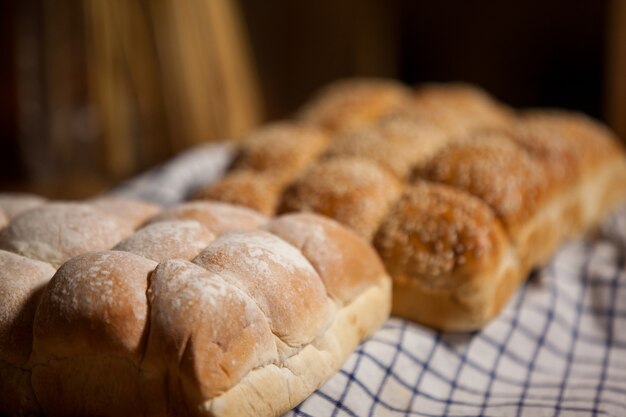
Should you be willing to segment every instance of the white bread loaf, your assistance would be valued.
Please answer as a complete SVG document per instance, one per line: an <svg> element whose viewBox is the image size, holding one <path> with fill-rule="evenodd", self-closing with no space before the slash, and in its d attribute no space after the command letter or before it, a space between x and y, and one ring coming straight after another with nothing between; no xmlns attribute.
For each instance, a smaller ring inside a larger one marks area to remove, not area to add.
<svg viewBox="0 0 626 417"><path fill-rule="evenodd" d="M390 310L391 282L373 248L339 224L315 215L297 214L270 220L251 211L219 203L185 204L147 220L146 226L113 245L93 251L93 240L102 233L102 227L84 227L71 216L98 210L87 204L48 204L34 219L62 219L56 228L48 226L42 239L50 246L54 240L63 243L63 227L74 227L83 241L82 250L75 244L73 255L55 272L51 265L0 250L0 333L10 335L0 343L0 386L9 397L0 404L0 414L62 416L276 416L299 404L337 370L355 347L387 318ZM8 226L21 240L37 247L39 236L30 238L19 216ZM100 211L98 215L125 231L130 223ZM137 207L137 203L120 202L116 205ZM192 217L205 221L179 220Z"/></svg>

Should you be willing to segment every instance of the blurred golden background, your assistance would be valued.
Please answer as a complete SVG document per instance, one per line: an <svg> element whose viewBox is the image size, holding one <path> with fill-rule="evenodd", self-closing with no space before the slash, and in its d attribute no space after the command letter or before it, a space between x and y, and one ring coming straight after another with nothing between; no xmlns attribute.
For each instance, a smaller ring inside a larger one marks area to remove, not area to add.
<svg viewBox="0 0 626 417"><path fill-rule="evenodd" d="M298 2L283 0L106 0L25 0L18 2L1 2L0 41L3 58L0 68L0 190L29 190L55 198L77 198L92 195L167 159L182 150L206 141L236 138L264 120L286 117L318 88L334 79L359 75L393 77L407 83L460 80L478 84L503 101L516 106L556 106L583 111L608 123L625 138L626 134L626 0L536 0L509 2L498 0L460 1L361 0Z"/></svg>

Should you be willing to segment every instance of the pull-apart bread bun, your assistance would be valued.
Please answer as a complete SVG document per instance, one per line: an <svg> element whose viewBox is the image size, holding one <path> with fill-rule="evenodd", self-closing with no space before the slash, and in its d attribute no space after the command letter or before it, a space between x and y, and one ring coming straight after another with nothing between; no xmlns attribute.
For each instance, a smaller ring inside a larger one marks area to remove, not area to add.
<svg viewBox="0 0 626 417"><path fill-rule="evenodd" d="M546 263L561 243L595 225L600 218L626 200L626 158L619 142L609 130L581 114L551 110L514 111L475 87L463 84L429 84L411 91L381 80L342 81L323 90L299 115L308 122L329 130L333 134L325 151L286 185L271 190L272 205L278 213L299 211L320 213L343 223L374 243L394 281L394 313L437 328L452 330L475 330L494 318L531 270ZM232 193L243 196L242 189L227 187L228 177L209 197L220 201ZM254 207L268 195L253 197L242 203Z"/></svg>
<svg viewBox="0 0 626 417"><path fill-rule="evenodd" d="M313 214L295 214L269 219L248 209L220 203L196 202L178 205L144 220L141 213L153 211L150 205L115 199L93 203L49 203L17 215L0 235L7 250L0 251L0 415L101 416L278 416L298 404L336 372L355 347L385 321L391 309L391 282L376 252L368 243L342 225ZM117 210L134 210L125 220L116 215ZM146 224L134 232L130 224Z"/></svg>
<svg viewBox="0 0 626 417"><path fill-rule="evenodd" d="M47 201L42 197L33 194L21 193L0 193L0 210L5 216L9 220L15 217L19 214L29 209L37 207L44 204Z"/></svg>
<svg viewBox="0 0 626 417"><path fill-rule="evenodd" d="M412 98L410 90L402 85L394 81L381 79L358 78L338 81L322 89L299 113L299 118L307 122L321 127L335 133L361 129L374 123L384 116L405 107Z"/></svg>

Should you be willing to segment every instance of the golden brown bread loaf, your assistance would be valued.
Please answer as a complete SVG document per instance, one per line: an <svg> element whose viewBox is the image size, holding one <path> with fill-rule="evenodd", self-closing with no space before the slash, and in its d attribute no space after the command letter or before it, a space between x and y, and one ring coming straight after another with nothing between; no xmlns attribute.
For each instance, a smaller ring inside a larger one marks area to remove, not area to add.
<svg viewBox="0 0 626 417"><path fill-rule="evenodd" d="M351 157L329 159L313 166L309 171L296 181L285 191L278 211L282 213L294 211L312 211L335 219L349 226L367 239L371 238L378 225L394 200L398 197L402 189L400 182L391 174L373 162L366 159Z"/></svg>
<svg viewBox="0 0 626 417"><path fill-rule="evenodd" d="M304 108L308 121L335 132L325 152L282 190L273 189L272 196L277 212L312 211L331 217L350 227L374 243L394 281L394 313L441 329L470 330L480 328L496 315L531 269L544 264L563 241L591 227L605 214L626 200L626 157L618 141L608 129L581 114L552 110L535 110L516 112L497 102L477 88L465 84L428 85L417 88L408 101L403 99L383 112L378 105L395 95L394 83L359 81L331 85ZM218 200L238 191L227 186L233 171L220 183L223 188L209 197ZM344 119L348 128L338 127Z"/></svg>
<svg viewBox="0 0 626 417"><path fill-rule="evenodd" d="M278 416L301 402L337 370L354 348L389 316L392 283L374 249L354 233L334 221L311 214L288 215L271 220L251 210L221 203L193 202L169 208L145 220L141 214L153 211L150 204L113 198L104 202L48 203L17 216L2 233L7 248L62 264L56 272L53 265L0 249L0 415L94 416ZM115 212L134 211L125 220ZM146 225L133 231L128 225Z"/></svg>

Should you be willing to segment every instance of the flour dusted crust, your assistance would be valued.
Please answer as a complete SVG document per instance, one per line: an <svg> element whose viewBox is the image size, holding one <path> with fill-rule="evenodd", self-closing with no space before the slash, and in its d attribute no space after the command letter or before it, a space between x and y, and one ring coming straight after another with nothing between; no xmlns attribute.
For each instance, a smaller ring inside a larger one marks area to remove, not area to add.
<svg viewBox="0 0 626 417"><path fill-rule="evenodd" d="M216 272L251 296L266 316L273 332L287 344L293 346L300 346L311 342L327 323L332 311L332 306L326 296L326 290L322 281L310 263L301 252L281 239L267 232L261 231L243 233L234 232L223 235L196 257L193 262ZM302 294L307 294L306 298L302 298Z"/></svg>
<svg viewBox="0 0 626 417"><path fill-rule="evenodd" d="M267 217L253 210L229 204L219 202L191 201L193 202L183 203L161 212L149 220L149 223L154 223L162 221L183 220L194 220L205 226L208 230L217 235L230 231L239 230L252 230L256 229L268 221Z"/></svg>
<svg viewBox="0 0 626 417"><path fill-rule="evenodd" d="M130 234L132 230L112 216L108 215L85 203L50 203L24 212L12 220L10 224L0 232L0 248L23 255L30 258L47 262L57 267L70 258L86 251L108 249Z"/></svg>
<svg viewBox="0 0 626 417"><path fill-rule="evenodd" d="M37 195L25 193L0 193L0 211L2 211L8 220L10 220L19 214L27 210L43 205L46 201L46 199Z"/></svg>
<svg viewBox="0 0 626 417"><path fill-rule="evenodd" d="M140 370L140 364L148 330L148 303L146 297L149 277L156 265L153 261L125 252L106 251L102 252L92 252L73 258L62 266L49 283L39 305L34 323L33 353L31 358L32 374L31 381L36 397L44 415L139 415L143 407Z"/></svg>
<svg viewBox="0 0 626 417"><path fill-rule="evenodd" d="M32 341L32 329L35 312L45 286L55 271L51 265L0 250L0 391L2 395L2 404L0 408L0 412L9 415L17 415L37 412L38 408L30 382L30 373L23 368L31 353Z"/></svg>
<svg viewBox="0 0 626 417"><path fill-rule="evenodd" d="M184 259L191 260L196 256L215 239L215 235L197 221L189 220L180 220L176 221L163 221L149 224L115 246L112 250L117 250L135 253L149 259L159 262L171 259Z"/></svg>
<svg viewBox="0 0 626 417"><path fill-rule="evenodd" d="M107 248L94 250L88 240L73 248L78 252L59 267L0 249L0 388L3 395L0 408L1 415L198 416L277 416L302 401L337 370L352 350L390 315L391 285L378 256L365 241L336 222L313 215L291 215L271 221L251 211L222 203L196 203L181 204L151 218L142 227L115 244L98 242ZM79 237L96 239L101 230L92 225L97 233L89 235L81 217L96 214L126 231L131 224L86 203L50 203L16 217L8 227L13 230L31 215L41 224L60 219L66 223L29 238L32 244L78 230ZM306 241L290 244L292 226ZM114 201L114 206L132 208L124 201ZM24 240L28 233L18 227Z"/></svg>
<svg viewBox="0 0 626 417"><path fill-rule="evenodd" d="M137 229L149 218L157 214L162 209L157 205L144 201L112 196L103 196L89 201L92 206L114 217L131 229Z"/></svg>

